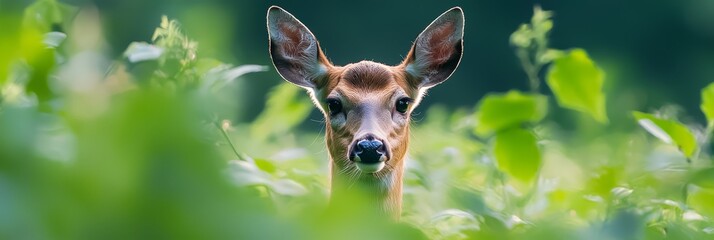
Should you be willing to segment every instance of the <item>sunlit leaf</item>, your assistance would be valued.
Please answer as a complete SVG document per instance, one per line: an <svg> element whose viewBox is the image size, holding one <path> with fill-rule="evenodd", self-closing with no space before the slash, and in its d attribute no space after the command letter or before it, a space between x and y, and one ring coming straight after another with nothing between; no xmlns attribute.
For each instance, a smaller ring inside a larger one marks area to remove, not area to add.
<svg viewBox="0 0 714 240"><path fill-rule="evenodd" d="M605 96L602 89L604 82L604 72L590 59L585 51L581 49L573 49L565 56L556 59L550 69L547 75L547 82L554 94L560 106L584 112L589 114L596 120L600 122L608 122L605 107Z"/></svg>
<svg viewBox="0 0 714 240"><path fill-rule="evenodd" d="M267 71L268 68L266 66L258 65L243 65L235 67L231 67L230 65L222 64L218 61L219 65L218 65L206 71L205 72L204 80L201 85L201 89L204 91L211 89L220 89L231 83L234 80L246 74L251 73ZM205 64L207 65L211 63L203 63L203 61L198 61L198 63Z"/></svg>
<svg viewBox="0 0 714 240"><path fill-rule="evenodd" d="M229 162L229 173L234 183L239 186L267 185L270 185L272 181L271 176L267 173L263 171L251 160L244 161L240 160L234 160Z"/></svg>
<svg viewBox="0 0 714 240"><path fill-rule="evenodd" d="M541 165L541 154L535 136L529 131L518 128L501 131L496 134L494 146L494 153L498 168L509 175L519 180L527 182L532 180L537 174Z"/></svg>
<svg viewBox="0 0 714 240"><path fill-rule="evenodd" d="M695 211L691 210L686 210L682 215L682 219L685 221L702 221L706 220L704 217Z"/></svg>
<svg viewBox="0 0 714 240"><path fill-rule="evenodd" d="M160 58L164 51L164 49L148 43L142 42L132 42L129 46L125 52L124 51L124 56L127 57L128 61L132 63L151 60L156 60Z"/></svg>
<svg viewBox="0 0 714 240"><path fill-rule="evenodd" d="M261 170L266 172L270 174L274 174L275 173L277 169L276 167L271 161L263 159L254 159L255 165Z"/></svg>
<svg viewBox="0 0 714 240"><path fill-rule="evenodd" d="M664 142L670 144L677 146L686 157L691 157L696 148L696 140L692 132L685 126L677 121L662 119L647 113L637 112L633 112L633 115L641 126L650 133Z"/></svg>
<svg viewBox="0 0 714 240"><path fill-rule="evenodd" d="M267 71L268 67L267 66L259 65L243 65L236 67L229 70L225 72L224 79L229 82L248 73L261 72Z"/></svg>
<svg viewBox="0 0 714 240"><path fill-rule="evenodd" d="M714 200L714 189L706 188L699 188L694 186L690 186L688 192L689 194L687 198L687 202L691 208L695 209L698 212L703 214L709 217L714 217Z"/></svg>
<svg viewBox="0 0 714 240"><path fill-rule="evenodd" d="M622 187L616 187L611 190L612 195L617 199L620 199L625 198L629 196L633 193L634 190L630 188Z"/></svg>
<svg viewBox="0 0 714 240"><path fill-rule="evenodd" d="M701 103L700 108L706 117L708 125L709 126L713 126L714 128L714 83L712 83L708 85L708 86L701 90Z"/></svg>
<svg viewBox="0 0 714 240"><path fill-rule="evenodd" d="M60 32L49 32L44 35L43 43L47 46L51 48L55 48L59 46L67 37L68 36L64 33Z"/></svg>
<svg viewBox="0 0 714 240"><path fill-rule="evenodd" d="M517 91L510 91L505 94L492 94L488 95L481 100L476 117L477 124L475 128L475 133L482 136L488 135L510 127L517 126L523 123L530 123L537 122L544 118L547 112L547 100L545 96L534 94L524 94Z"/></svg>
<svg viewBox="0 0 714 240"><path fill-rule="evenodd" d="M291 196L298 196L306 194L308 192L306 188L300 184L293 180L287 179L280 179L275 181L270 184L271 189L278 194L282 195Z"/></svg>

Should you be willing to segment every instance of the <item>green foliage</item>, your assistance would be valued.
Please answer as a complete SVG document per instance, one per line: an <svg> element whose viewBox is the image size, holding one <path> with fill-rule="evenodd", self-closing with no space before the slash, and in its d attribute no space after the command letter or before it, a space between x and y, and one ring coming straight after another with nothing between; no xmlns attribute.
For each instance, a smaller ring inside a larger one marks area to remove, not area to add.
<svg viewBox="0 0 714 240"><path fill-rule="evenodd" d="M714 168L708 168L695 173L691 181L691 183L692 183L700 187L707 188L711 189L714 188Z"/></svg>
<svg viewBox="0 0 714 240"><path fill-rule="evenodd" d="M708 85L708 86L701 90L701 103L700 108L706 117L707 121L707 127L712 128L714 127L714 83L713 83Z"/></svg>
<svg viewBox="0 0 714 240"><path fill-rule="evenodd" d="M565 56L556 59L548 72L547 82L557 99L559 104L563 107L569 108L590 114L593 118L600 122L607 122L607 118L605 110L605 96L602 90L604 82L604 74L602 70L597 67L584 50L580 49L573 49Z"/></svg>
<svg viewBox="0 0 714 240"><path fill-rule="evenodd" d="M635 121L662 141L649 141L642 130L612 126L634 124L631 119L624 123L606 121L602 89L603 71L581 50L562 51L548 48L548 32L553 28L552 13L536 8L531 22L520 27L510 39L533 87L528 94L517 91L486 95L475 108L459 109L437 106L425 110L424 116L415 114L411 133L410 154L404 175L402 223L394 223L374 214L363 206L374 197L356 189L345 204L324 212L328 199L328 163L322 132L299 128L314 108L303 90L284 82L268 93L266 107L255 120L232 123L236 109L226 102L239 101L232 87L240 85L241 75L267 70L263 65L230 65L201 54L199 47L175 20L164 17L150 42L132 42L119 60L113 60L100 47L92 48L77 44L91 40L91 45L102 46L101 38L74 28L66 6L54 0L40 0L23 12L27 23L14 25L0 19L6 29L0 33L0 177L0 239L438 239L711 239L714 235L714 172L708 147L712 122L712 86L702 90L702 110L707 118L707 130L656 115L634 112ZM548 107L548 97L538 89L540 69L552 63L547 82L560 106L577 109L593 116L600 123L578 122L571 127L561 108ZM68 27L62 32L51 32L54 24ZM98 23L99 18L88 18L83 21Z"/></svg>
<svg viewBox="0 0 714 240"><path fill-rule="evenodd" d="M517 179L526 182L531 181L537 174L541 164L541 156L535 136L531 132L518 128L514 128L500 132L496 135L493 152L499 169L504 172Z"/></svg>
<svg viewBox="0 0 714 240"><path fill-rule="evenodd" d="M510 43L516 47L516 53L526 74L527 74L532 92L538 92L540 85L539 73L542 68L556 58L562 55L561 51L548 48L548 34L553 27L552 16L552 12L548 11L544 11L539 7L535 7L533 15L529 24L523 24L514 32L510 35Z"/></svg>
<svg viewBox="0 0 714 240"><path fill-rule="evenodd" d="M543 119L547 112L547 97L537 94L524 94L517 91L510 91L505 94L491 94L483 98L480 103L476 116L477 124L475 128L475 133L482 136L485 136L508 128L517 127L524 123L536 123Z"/></svg>
<svg viewBox="0 0 714 240"><path fill-rule="evenodd" d="M691 157L697 147L695 138L691 131L687 127L676 121L663 119L650 114L638 112L633 112L633 115L642 127L656 137L668 144L672 144L678 147L686 157Z"/></svg>
<svg viewBox="0 0 714 240"><path fill-rule="evenodd" d="M280 136L304 121L312 110L313 106L302 89L288 83L284 83L274 89L267 101L265 109L252 125L251 130L252 136L260 140L264 140L270 137L276 137Z"/></svg>
<svg viewBox="0 0 714 240"><path fill-rule="evenodd" d="M604 123L608 121L605 108L605 96L602 90L604 83L604 72L590 59L585 51L577 48L567 51L548 48L548 34L553 27L552 12L542 10L536 6L530 24L523 24L511 35L510 42L516 49L516 54L520 60L521 64L529 79L531 92L536 93L540 92L540 73L542 68L552 63L547 75L547 82L561 107L568 108L588 113L597 121Z"/></svg>
<svg viewBox="0 0 714 240"><path fill-rule="evenodd" d="M66 4L61 3L56 0L39 0L26 8L24 13L23 24L27 27L35 29L42 32L50 32L56 26L67 27L77 10L76 8Z"/></svg>

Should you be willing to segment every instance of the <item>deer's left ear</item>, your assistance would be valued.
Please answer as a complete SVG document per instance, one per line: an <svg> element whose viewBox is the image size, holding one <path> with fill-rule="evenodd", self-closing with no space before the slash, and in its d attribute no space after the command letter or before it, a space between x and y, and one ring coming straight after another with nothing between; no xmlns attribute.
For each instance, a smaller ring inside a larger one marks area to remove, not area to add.
<svg viewBox="0 0 714 240"><path fill-rule="evenodd" d="M454 7L441 15L432 22L416 39L410 51L402 64L405 68L407 72L413 79L412 83L418 88L429 88L434 86L447 80L457 67L461 59L463 46L464 17L462 9L458 7Z"/></svg>

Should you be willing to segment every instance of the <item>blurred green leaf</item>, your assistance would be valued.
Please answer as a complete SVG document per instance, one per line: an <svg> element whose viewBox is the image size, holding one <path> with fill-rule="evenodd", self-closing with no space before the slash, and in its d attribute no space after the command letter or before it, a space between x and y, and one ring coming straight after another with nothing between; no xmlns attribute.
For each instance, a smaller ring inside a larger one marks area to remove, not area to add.
<svg viewBox="0 0 714 240"><path fill-rule="evenodd" d="M714 189L714 168L709 168L707 169L701 170L696 173L693 177L690 182L700 187L705 188Z"/></svg>
<svg viewBox="0 0 714 240"><path fill-rule="evenodd" d="M234 182L239 186L267 185L270 185L272 181L271 179L271 175L263 171L257 166L255 162L250 159L245 161L239 160L233 160L229 162L230 170L230 174Z"/></svg>
<svg viewBox="0 0 714 240"><path fill-rule="evenodd" d="M534 7L534 11L533 15L531 19L531 23L535 32L540 36L545 37L545 34L551 30L553 26L552 20L551 19L553 14L552 11L546 11L542 10L539 6Z"/></svg>
<svg viewBox="0 0 714 240"><path fill-rule="evenodd" d="M199 60L196 65L197 72L198 71L206 74L202 74L204 80L201 84L201 90L206 91L220 89L229 84L236 79L246 74L251 73L267 71L267 67L260 65L243 65L235 67L225 64L220 64L220 62L204 61ZM205 71L205 69L213 64L217 62L219 64Z"/></svg>
<svg viewBox="0 0 714 240"><path fill-rule="evenodd" d="M480 225L475 216L468 212L457 209L447 209L439 212L432 216L429 223L436 235L441 239L462 239L466 238L468 232L478 230Z"/></svg>
<svg viewBox="0 0 714 240"><path fill-rule="evenodd" d="M524 48L529 47L531 43L531 31L530 27L526 24L523 24L519 26L519 27L516 31L511 34L510 39L511 44L517 47Z"/></svg>
<svg viewBox="0 0 714 240"><path fill-rule="evenodd" d="M714 217L714 200L714 189L706 188L689 187L687 201L690 207L705 215L709 217Z"/></svg>
<svg viewBox="0 0 714 240"><path fill-rule="evenodd" d="M494 146L494 153L498 168L502 171L519 180L526 182L531 181L537 174L541 165L541 154L535 136L529 131L518 128L514 128L502 131L496 134Z"/></svg>
<svg viewBox="0 0 714 240"><path fill-rule="evenodd" d="M696 140L692 132L685 126L677 121L662 119L650 114L634 111L633 115L641 126L650 133L664 142L668 144L672 144L678 147L683 154L687 157L691 157L697 147L696 144Z"/></svg>
<svg viewBox="0 0 714 240"><path fill-rule="evenodd" d="M164 49L148 43L144 42L132 42L129 46L124 53L124 55L130 63L135 63L143 61L153 60L157 60L163 55Z"/></svg>
<svg viewBox="0 0 714 240"><path fill-rule="evenodd" d="M289 130L305 120L313 108L312 103L308 98L303 89L287 83L282 83L276 87L270 92L265 109L251 126L251 135L260 141L264 140L271 136L285 133Z"/></svg>
<svg viewBox="0 0 714 240"><path fill-rule="evenodd" d="M604 72L590 59L585 51L581 49L573 49L566 55L555 60L547 75L547 82L557 99L559 104L563 107L581 111L589 114L596 120L603 123L608 121L605 108L605 96L602 90L604 82Z"/></svg>
<svg viewBox="0 0 714 240"><path fill-rule="evenodd" d="M616 187L611 190L612 196L616 199L623 199L628 197L632 194L634 190L630 188L622 187Z"/></svg>
<svg viewBox="0 0 714 240"><path fill-rule="evenodd" d="M270 183L271 190L272 190L278 194L288 196L299 196L308 193L307 189L302 185L294 180L288 179L279 179Z"/></svg>
<svg viewBox="0 0 714 240"><path fill-rule="evenodd" d="M52 30L53 26L59 26L70 22L71 17L75 14L77 10L75 7L59 2L56 0L39 0L34 3L25 9L23 23L26 26L34 28L42 32L48 32Z"/></svg>
<svg viewBox="0 0 714 240"><path fill-rule="evenodd" d="M53 97L54 93L49 85L49 77L55 66L55 51L51 49L45 49L32 58L28 60L29 66L31 70L30 73L30 78L25 90L29 93L35 94L40 102L44 102Z"/></svg>
<svg viewBox="0 0 714 240"><path fill-rule="evenodd" d="M707 126L712 127L714 127L714 83L712 83L708 85L708 86L701 90L701 103L700 108L706 117L707 121Z"/></svg>
<svg viewBox="0 0 714 240"><path fill-rule="evenodd" d="M51 48L56 48L61 45L61 44L67 37L68 36L64 33L60 32L49 32L44 35L43 43L47 46Z"/></svg>
<svg viewBox="0 0 714 240"><path fill-rule="evenodd" d="M263 159L254 159L255 165L260 169L268 173L272 174L276 172L277 168L271 161Z"/></svg>
<svg viewBox="0 0 714 240"><path fill-rule="evenodd" d="M555 49L548 49L541 55L539 57L538 61L544 63L549 63L553 61L562 57L567 56L567 53L561 50Z"/></svg>
<svg viewBox="0 0 714 240"><path fill-rule="evenodd" d="M547 39L547 35L553 27L553 23L551 19L552 15L552 11L544 11L539 7L534 7L533 15L529 24L521 24L517 30L511 34L510 39L511 44L520 48L530 48L535 42L538 48L545 47ZM539 55L542 54L541 50L537 50Z"/></svg>
<svg viewBox="0 0 714 240"><path fill-rule="evenodd" d="M182 32L178 22L164 16L150 43L129 46L125 61L103 62L116 57L105 51L104 38L115 44L127 39L112 23L107 36L97 29L70 35L73 45L63 45L66 36L61 32L70 15L56 10L61 0L0 1L0 95L0 239L286 239L421 239L425 233L432 239L708 239L714 237L714 169L704 160L688 167L679 153L628 127L573 127L554 113L554 121L542 122L547 112L546 96L513 92L485 96L476 114L452 106L431 108L424 114L414 113L403 191L403 213L399 225L374 211L375 193L357 182L345 191L345 201L328 203L330 167L320 131L299 126L315 108L301 89L287 83L270 92L265 110L253 122L243 118L253 113L221 103L245 101L234 90L251 91L256 89L222 88L244 74L267 69L261 65L229 65L215 59L232 59L228 56L208 54ZM548 48L547 34L553 28L552 13L536 7L531 20L512 35L511 41L532 83L539 83L540 71L545 63L573 58L573 53ZM690 142L693 130L664 116L674 116L677 109L668 107L660 117L647 115L637 120L652 134L686 150L680 142ZM234 41L223 25L198 19L194 27L210 27L222 40L200 42L209 49L227 49L221 43ZM710 85L702 91L702 110L712 126L714 91ZM224 147L234 139L240 148L263 158L255 160ZM495 133L490 154L472 132L485 136ZM682 199L682 182L690 189L686 204ZM33 1L29 10L22 28L22 8ZM98 16L75 20L79 24L99 21ZM207 7L202 17L223 5ZM202 3L185 10L192 15ZM227 161L237 156L246 161ZM223 140L215 128L226 134ZM171 12L181 14L182 6Z"/></svg>
<svg viewBox="0 0 714 240"><path fill-rule="evenodd" d="M547 97L537 94L525 94L512 90L505 94L489 94L481 100L476 116L477 124L475 128L475 133L481 136L485 136L498 131L525 123L531 123L538 122L544 118L547 112Z"/></svg>

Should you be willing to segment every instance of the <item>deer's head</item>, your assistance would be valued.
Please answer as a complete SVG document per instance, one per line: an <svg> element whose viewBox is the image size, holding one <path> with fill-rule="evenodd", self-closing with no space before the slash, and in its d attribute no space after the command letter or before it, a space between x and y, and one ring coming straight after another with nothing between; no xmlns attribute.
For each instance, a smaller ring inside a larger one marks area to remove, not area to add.
<svg viewBox="0 0 714 240"><path fill-rule="evenodd" d="M406 154L409 136L409 123L411 111L419 104L426 90L447 80L459 64L462 54L462 44L464 20L462 10L458 7L450 9L432 22L416 39L408 54L401 64L393 66L367 61L338 66L333 65L323 53L315 36L296 17L276 6L269 8L267 17L271 56L276 69L285 80L307 89L316 106L322 111L327 122L326 133L326 140L331 158L338 171L345 172L353 170L368 174L378 174L399 169Z"/></svg>

